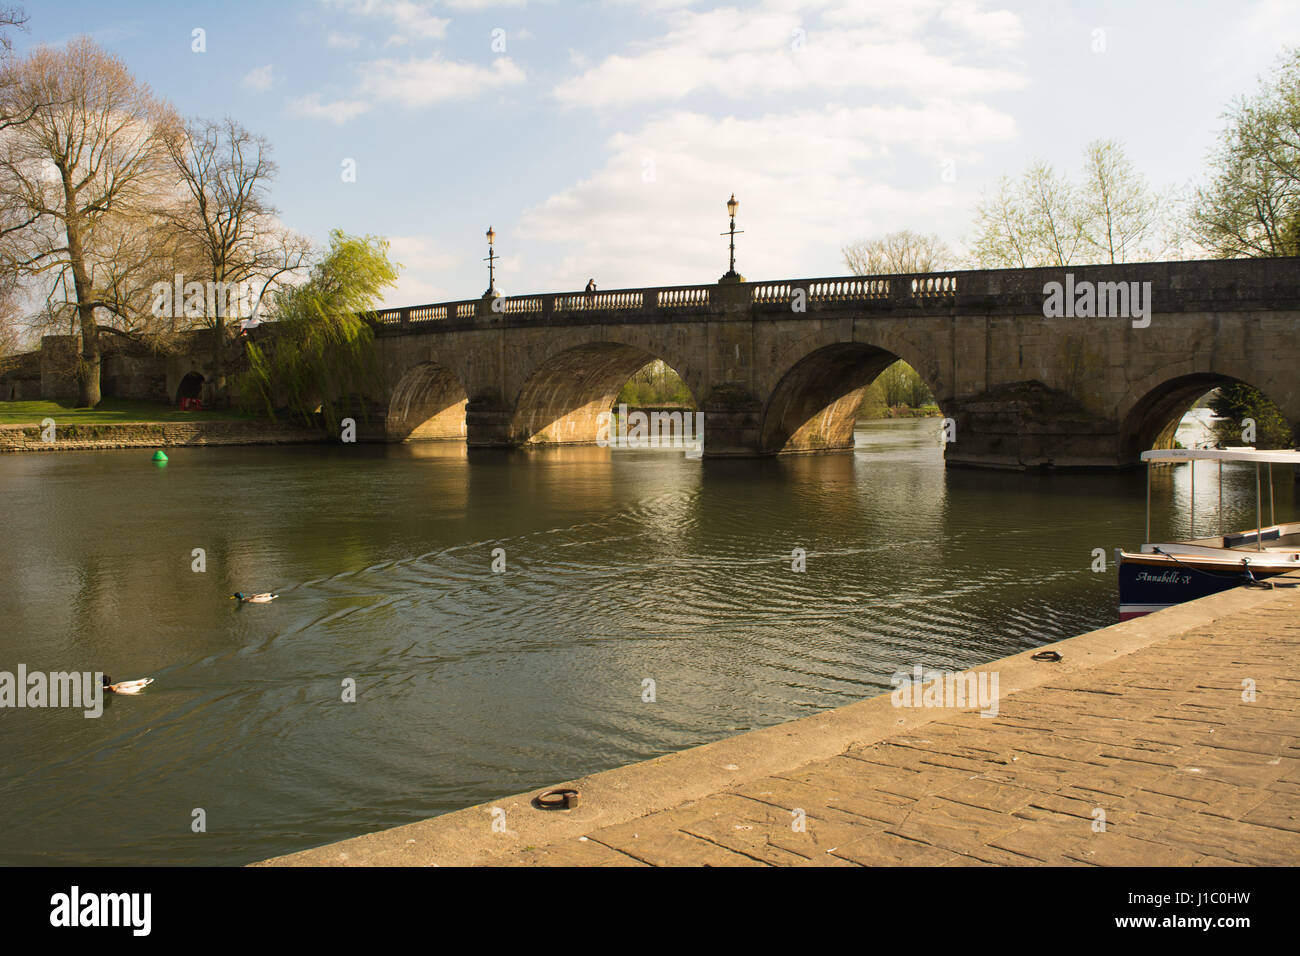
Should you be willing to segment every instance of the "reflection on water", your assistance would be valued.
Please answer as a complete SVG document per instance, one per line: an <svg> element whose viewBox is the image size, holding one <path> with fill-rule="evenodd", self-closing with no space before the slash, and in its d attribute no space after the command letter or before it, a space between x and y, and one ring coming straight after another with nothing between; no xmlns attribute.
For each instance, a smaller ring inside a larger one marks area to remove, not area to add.
<svg viewBox="0 0 1300 956"><path fill-rule="evenodd" d="M848 703L889 689L889 675L915 666L962 668L1116 621L1114 573L1091 574L1092 549L1140 545L1144 519L1144 475L1028 475L943 468L937 420L884 422L860 428L854 455L773 460L686 460L680 451L579 448L467 453L461 444L177 449L164 470L138 451L0 457L7 504L0 561L0 670L104 670L118 678L156 677L140 699L110 699L99 721L75 711L1 710L0 863L246 862L406 822ZM1164 468L1153 487L1154 537L1186 532L1187 468ZM1254 525L1252 468L1229 473L1224 504L1229 525ZM270 606L238 606L229 594L273 589L283 596ZM1278 519L1294 514L1293 476L1278 474ZM1209 472L1197 470L1197 499L1218 494ZM208 833L190 833L191 812L206 810ZM807 572L789 570L794 548L807 550ZM340 701L343 679L357 681L357 703ZM207 573L191 571L193 548L206 549ZM657 703L641 702L642 679L656 681ZM506 572L490 572L494 548L505 549Z"/></svg>

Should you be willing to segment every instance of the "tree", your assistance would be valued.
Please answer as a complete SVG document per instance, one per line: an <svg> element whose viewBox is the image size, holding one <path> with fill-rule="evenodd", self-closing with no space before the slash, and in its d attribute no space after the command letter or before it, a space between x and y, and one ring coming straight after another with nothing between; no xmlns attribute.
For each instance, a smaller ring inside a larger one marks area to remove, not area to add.
<svg viewBox="0 0 1300 956"><path fill-rule="evenodd" d="M971 260L983 268L1020 268L1098 263L1117 263L1158 258L1170 250L1168 197L1151 190L1115 140L1096 140L1085 148L1083 173L1077 184L1042 161L1034 162L1017 181L1002 177L992 195L985 195L977 205Z"/></svg>
<svg viewBox="0 0 1300 956"><path fill-rule="evenodd" d="M933 400L932 392L918 373L906 362L900 360L893 363L882 372L877 380L881 387L886 405L891 408L901 406L913 408L931 404Z"/></svg>
<svg viewBox="0 0 1300 956"><path fill-rule="evenodd" d="M12 49L12 39L9 33L9 28L17 27L22 29L27 21L28 17L22 7L7 5L0 6L0 55L7 55Z"/></svg>
<svg viewBox="0 0 1300 956"><path fill-rule="evenodd" d="M0 288L0 360L20 351L22 337L17 320L19 316L19 312L14 289L10 288Z"/></svg>
<svg viewBox="0 0 1300 956"><path fill-rule="evenodd" d="M1211 160L1212 180L1197 191L1189 225L1194 236L1211 254L1220 258L1299 255L1300 211L1300 48L1284 52L1278 67L1260 80L1260 87L1253 97L1239 99L1225 116L1226 124Z"/></svg>
<svg viewBox="0 0 1300 956"><path fill-rule="evenodd" d="M615 405L625 404L632 408L643 407L660 407L680 405L689 408L696 406L689 388L676 372L661 360L655 360L642 367L625 383L615 400Z"/></svg>
<svg viewBox="0 0 1300 956"><path fill-rule="evenodd" d="M374 310L382 291L396 281L400 267L388 259L388 241L373 236L355 237L334 229L330 235L330 249L312 269L306 282L297 286L282 286L273 293L270 316L275 322L263 344L250 342L247 349L251 369L241 379L240 390L248 404L260 403L272 418L280 408L310 424L319 409L328 430L338 431L341 401L365 392L377 376L372 330L365 316Z"/></svg>
<svg viewBox="0 0 1300 956"><path fill-rule="evenodd" d="M1255 423L1254 447L1269 449L1282 449L1292 447L1292 430L1285 418L1274 403L1252 386L1239 382L1224 386L1213 393L1207 404L1219 419L1214 424L1215 437L1223 444L1235 445L1243 443L1243 422L1248 418Z"/></svg>
<svg viewBox="0 0 1300 956"><path fill-rule="evenodd" d="M953 257L951 251L938 235L920 235L907 229L887 234L877 239L858 241L842 248L843 259L853 275L873 275L927 273L951 268Z"/></svg>
<svg viewBox="0 0 1300 956"><path fill-rule="evenodd" d="M174 182L167 158L166 142L178 133L179 121L171 107L132 77L123 63L82 36L60 49L41 47L19 60L6 64L0 76L0 116L25 118L9 127L0 146L0 208L6 218L0 228L5 261L20 274L47 281L47 294L73 313L81 341L78 375L80 405L94 407L100 400L100 344L96 310L104 310L110 323L130 323L141 319L124 290L158 258L152 241L159 197L166 195Z"/></svg>
<svg viewBox="0 0 1300 956"><path fill-rule="evenodd" d="M255 284L257 302L275 280L302 267L310 248L306 240L277 225L275 209L267 201L266 190L276 171L266 138L253 134L231 118L220 121L195 120L187 124L184 135L168 141L169 154L184 187L186 201L175 208L169 220L202 263L202 276L216 292L204 298L203 323L212 330L214 397L218 405L226 400L225 354L228 343L227 317L235 296L220 293Z"/></svg>
<svg viewBox="0 0 1300 956"><path fill-rule="evenodd" d="M1255 96L1235 102L1212 162L1212 182L1198 190L1189 227L1200 243L1214 255L1225 258L1300 255L1300 48L1284 53L1277 68L1262 79ZM1292 447L1292 429L1270 398L1248 384L1239 383L1223 388L1210 406L1227 420L1218 426L1221 439L1239 441L1242 418L1255 419L1258 444L1262 447Z"/></svg>
<svg viewBox="0 0 1300 956"><path fill-rule="evenodd" d="M1099 262L1112 264L1159 257L1166 250L1158 246L1157 231L1160 227L1163 198L1151 191L1142 176L1136 171L1116 140L1097 140L1086 147L1083 181L1079 196L1083 238L1089 257Z"/></svg>
<svg viewBox="0 0 1300 956"><path fill-rule="evenodd" d="M1033 163L1017 181L1001 178L994 196L983 198L977 207L976 220L977 233L971 255L979 265L988 268L1022 268L1046 265L1069 265L1074 262L1082 241L1082 221L1078 210L1074 189L1066 178L1056 173L1050 165L1040 161Z"/></svg>

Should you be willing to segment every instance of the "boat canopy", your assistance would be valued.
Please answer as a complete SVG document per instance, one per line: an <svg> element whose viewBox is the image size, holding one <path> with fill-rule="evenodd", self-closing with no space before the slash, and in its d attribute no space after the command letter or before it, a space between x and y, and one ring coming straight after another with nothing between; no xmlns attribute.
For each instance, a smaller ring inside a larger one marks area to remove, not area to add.
<svg viewBox="0 0 1300 956"><path fill-rule="evenodd" d="M1300 465L1300 451L1292 450L1267 450L1243 447L1193 449L1186 448L1168 449L1155 449L1141 452L1141 460L1149 463L1158 462L1206 460L1233 461L1255 463L1275 463Z"/></svg>

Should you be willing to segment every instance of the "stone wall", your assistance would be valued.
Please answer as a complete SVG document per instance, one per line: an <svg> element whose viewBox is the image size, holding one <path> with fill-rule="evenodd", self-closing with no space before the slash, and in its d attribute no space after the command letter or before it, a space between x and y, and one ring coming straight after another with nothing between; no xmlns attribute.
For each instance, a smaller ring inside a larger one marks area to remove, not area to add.
<svg viewBox="0 0 1300 956"><path fill-rule="evenodd" d="M31 401L40 399L41 383L40 352L31 352L8 357L0 361L0 401Z"/></svg>
<svg viewBox="0 0 1300 956"><path fill-rule="evenodd" d="M180 380L193 371L205 378L200 395L205 405L212 405L212 364L211 332L199 331L184 334L167 350L154 350L143 344L109 333L101 335L101 393L103 397L177 404ZM40 350L9 358L0 368L0 401L18 401L75 399L79 394L75 373L80 338L72 335L43 335ZM243 342L231 340L226 357L227 382L245 367Z"/></svg>
<svg viewBox="0 0 1300 956"><path fill-rule="evenodd" d="M72 424L55 427L54 442L43 441L40 425L0 425L0 453L13 452L109 449L120 448L160 448L183 446L273 444L318 442L324 439L320 431L261 421L205 422L204 421L115 424Z"/></svg>

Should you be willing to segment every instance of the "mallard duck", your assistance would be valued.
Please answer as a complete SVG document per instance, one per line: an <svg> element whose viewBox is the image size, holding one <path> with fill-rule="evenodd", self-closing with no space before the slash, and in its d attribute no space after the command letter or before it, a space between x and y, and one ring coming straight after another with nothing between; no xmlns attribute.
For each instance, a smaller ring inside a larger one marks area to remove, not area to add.
<svg viewBox="0 0 1300 956"><path fill-rule="evenodd" d="M265 592L256 594L246 595L241 592L237 592L230 597L244 603L269 603L280 595L270 592Z"/></svg>
<svg viewBox="0 0 1300 956"><path fill-rule="evenodd" d="M102 675L103 688L114 694L134 695L140 693L143 689L153 682L153 678L149 678L113 683L109 675Z"/></svg>

